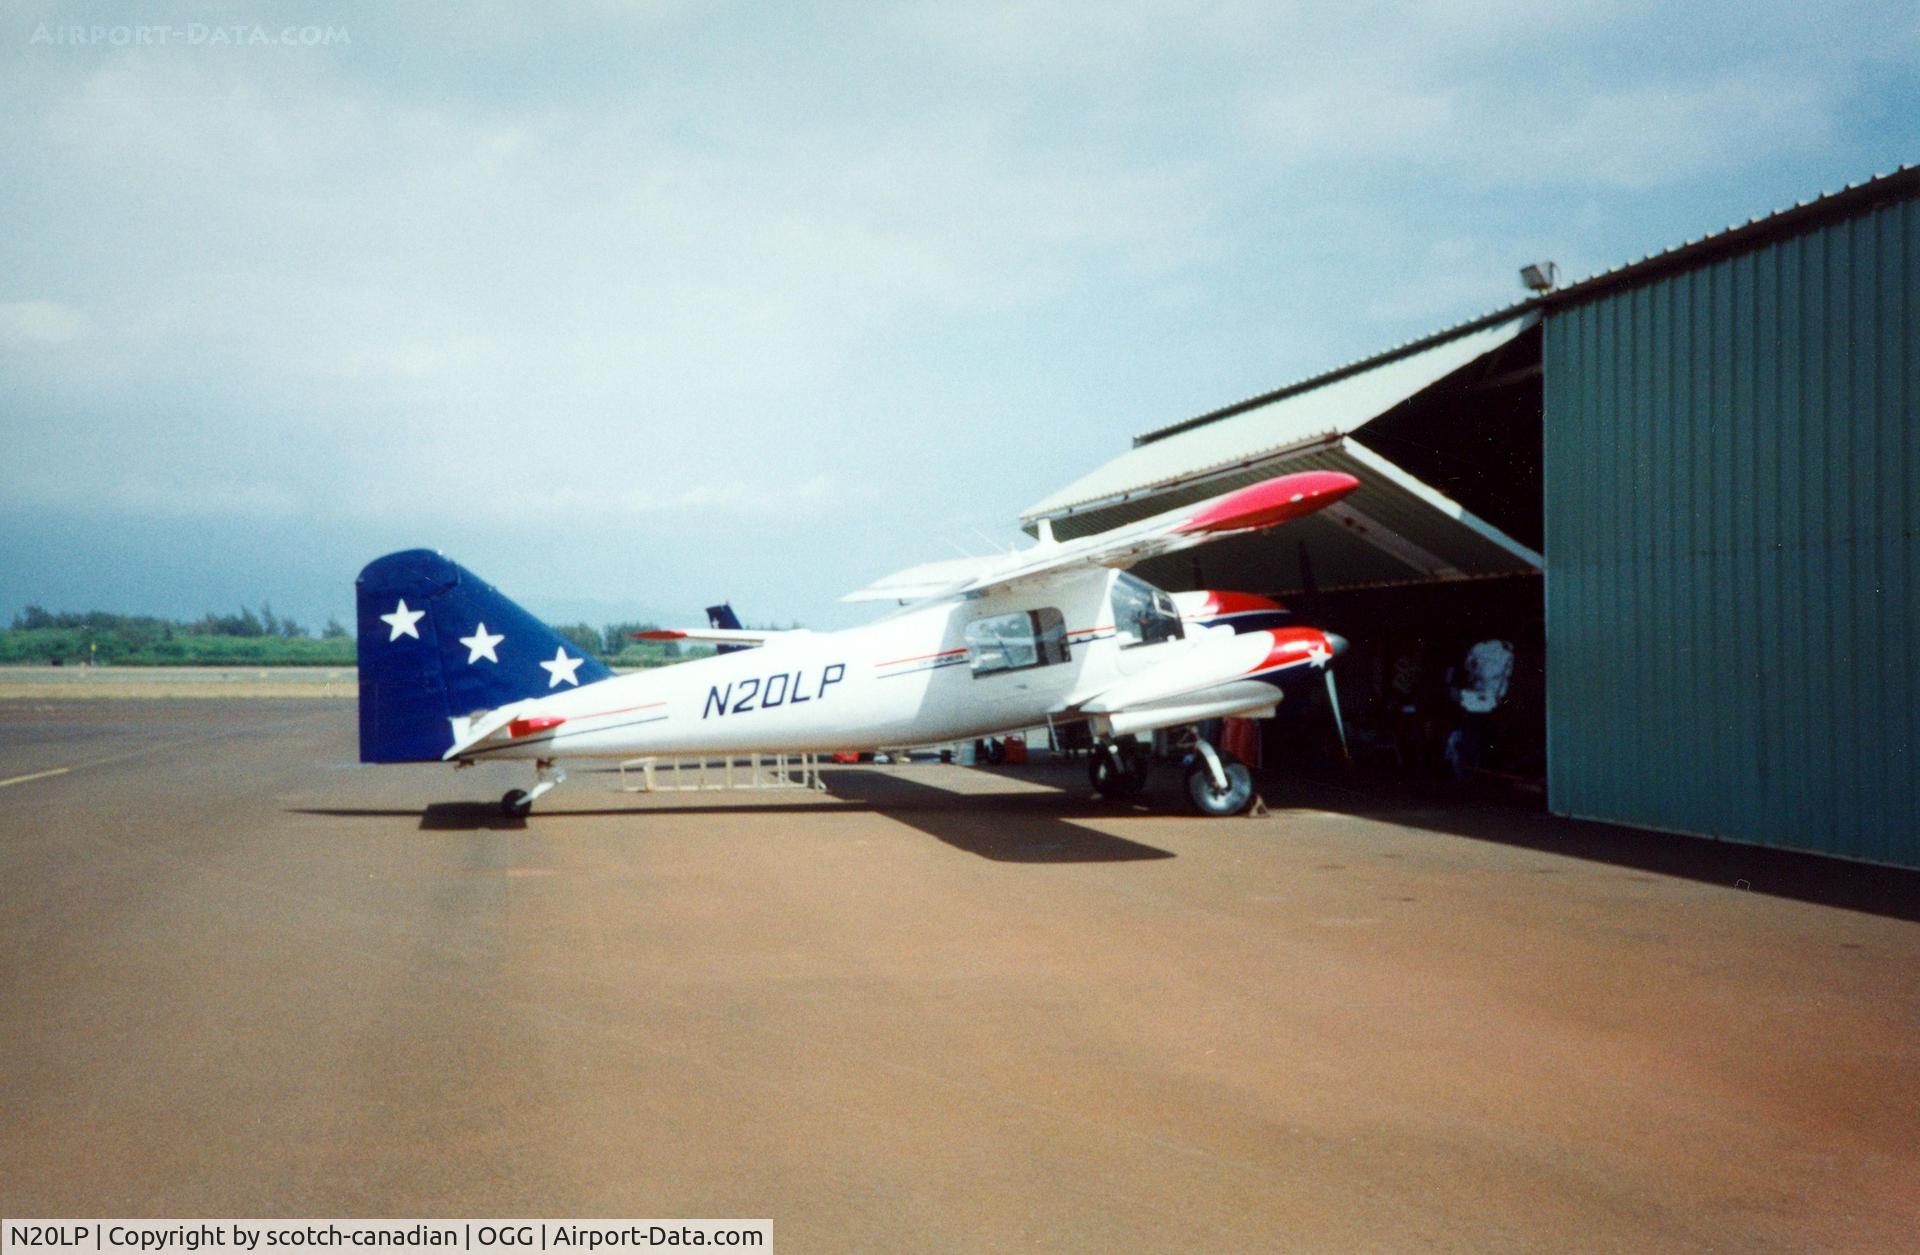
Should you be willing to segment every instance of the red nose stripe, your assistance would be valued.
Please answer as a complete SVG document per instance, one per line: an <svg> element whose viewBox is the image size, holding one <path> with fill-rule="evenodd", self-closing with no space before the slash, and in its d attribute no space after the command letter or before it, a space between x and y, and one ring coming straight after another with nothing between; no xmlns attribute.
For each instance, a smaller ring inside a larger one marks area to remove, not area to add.
<svg viewBox="0 0 1920 1255"><path fill-rule="evenodd" d="M632 639L651 641L668 641L686 638L687 634L684 630L662 629L653 629L633 632L629 634Z"/></svg>
<svg viewBox="0 0 1920 1255"><path fill-rule="evenodd" d="M513 720L508 725L509 738L515 739L557 727L566 721L564 717L537 717Z"/></svg>
<svg viewBox="0 0 1920 1255"><path fill-rule="evenodd" d="M1330 471L1307 471L1276 478L1235 491L1208 506L1174 530L1184 533L1226 531L1268 527L1300 517L1326 506L1360 486L1358 480L1347 474Z"/></svg>

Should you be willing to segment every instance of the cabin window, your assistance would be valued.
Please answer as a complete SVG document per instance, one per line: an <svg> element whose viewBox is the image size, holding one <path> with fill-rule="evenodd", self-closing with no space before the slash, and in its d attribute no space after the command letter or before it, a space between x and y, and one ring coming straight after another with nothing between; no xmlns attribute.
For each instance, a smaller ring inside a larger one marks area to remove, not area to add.
<svg viewBox="0 0 1920 1255"><path fill-rule="evenodd" d="M1063 663L1069 661L1064 618L1056 608L1041 609L974 620L966 626L965 637L973 673L976 677L1006 671Z"/></svg>
<svg viewBox="0 0 1920 1255"><path fill-rule="evenodd" d="M1181 619L1170 595L1129 574L1121 573L1115 582L1112 596L1115 630L1123 648L1153 644L1184 637Z"/></svg>

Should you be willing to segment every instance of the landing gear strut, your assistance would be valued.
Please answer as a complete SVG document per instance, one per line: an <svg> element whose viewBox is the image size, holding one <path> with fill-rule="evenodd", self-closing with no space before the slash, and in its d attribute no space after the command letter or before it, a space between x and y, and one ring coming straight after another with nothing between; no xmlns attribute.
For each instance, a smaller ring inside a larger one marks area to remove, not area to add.
<svg viewBox="0 0 1920 1255"><path fill-rule="evenodd" d="M1186 785L1189 798L1196 810L1203 815L1221 817L1239 814L1250 806L1253 800L1253 784L1250 770L1234 756L1218 750L1203 738L1196 736L1188 766Z"/></svg>
<svg viewBox="0 0 1920 1255"><path fill-rule="evenodd" d="M1089 778L1093 788L1104 798L1117 801L1130 801L1141 793L1146 783L1150 766L1149 757L1136 740L1130 736L1113 739L1095 747L1089 763Z"/></svg>
<svg viewBox="0 0 1920 1255"><path fill-rule="evenodd" d="M500 802L501 813L508 818L523 819L529 816L533 802L565 780L565 772L554 765L553 760L541 759L536 761L536 783L531 790L513 789L504 794Z"/></svg>

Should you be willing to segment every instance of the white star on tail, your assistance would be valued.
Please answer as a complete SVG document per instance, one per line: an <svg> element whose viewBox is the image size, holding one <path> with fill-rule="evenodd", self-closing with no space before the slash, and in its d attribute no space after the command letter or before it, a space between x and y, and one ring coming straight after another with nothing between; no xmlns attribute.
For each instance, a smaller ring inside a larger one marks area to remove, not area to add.
<svg viewBox="0 0 1920 1255"><path fill-rule="evenodd" d="M403 634L420 640L417 623L425 615L425 611L409 610L404 598L399 600L395 612L377 617L389 625L391 629L390 641L397 641Z"/></svg>
<svg viewBox="0 0 1920 1255"><path fill-rule="evenodd" d="M472 665L483 658L497 664L499 660L496 653L496 648L504 639L504 634L489 634L483 621L476 626L474 635L460 638L460 643L468 647L469 651L468 663Z"/></svg>
<svg viewBox="0 0 1920 1255"><path fill-rule="evenodd" d="M554 660L542 661L538 664L550 673L549 688L555 688L563 682L575 685L579 683L575 674L583 659L568 656L564 647L558 647Z"/></svg>

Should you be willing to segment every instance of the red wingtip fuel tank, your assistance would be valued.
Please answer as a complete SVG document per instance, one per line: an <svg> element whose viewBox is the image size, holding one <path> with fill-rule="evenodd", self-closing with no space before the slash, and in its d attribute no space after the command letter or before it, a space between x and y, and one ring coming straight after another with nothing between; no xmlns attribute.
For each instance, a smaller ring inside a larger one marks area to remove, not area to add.
<svg viewBox="0 0 1920 1255"><path fill-rule="evenodd" d="M1185 533L1234 531L1273 526L1306 515L1336 501L1359 487L1359 481L1351 475L1333 471L1308 471L1282 476L1235 491L1205 506L1175 530Z"/></svg>

